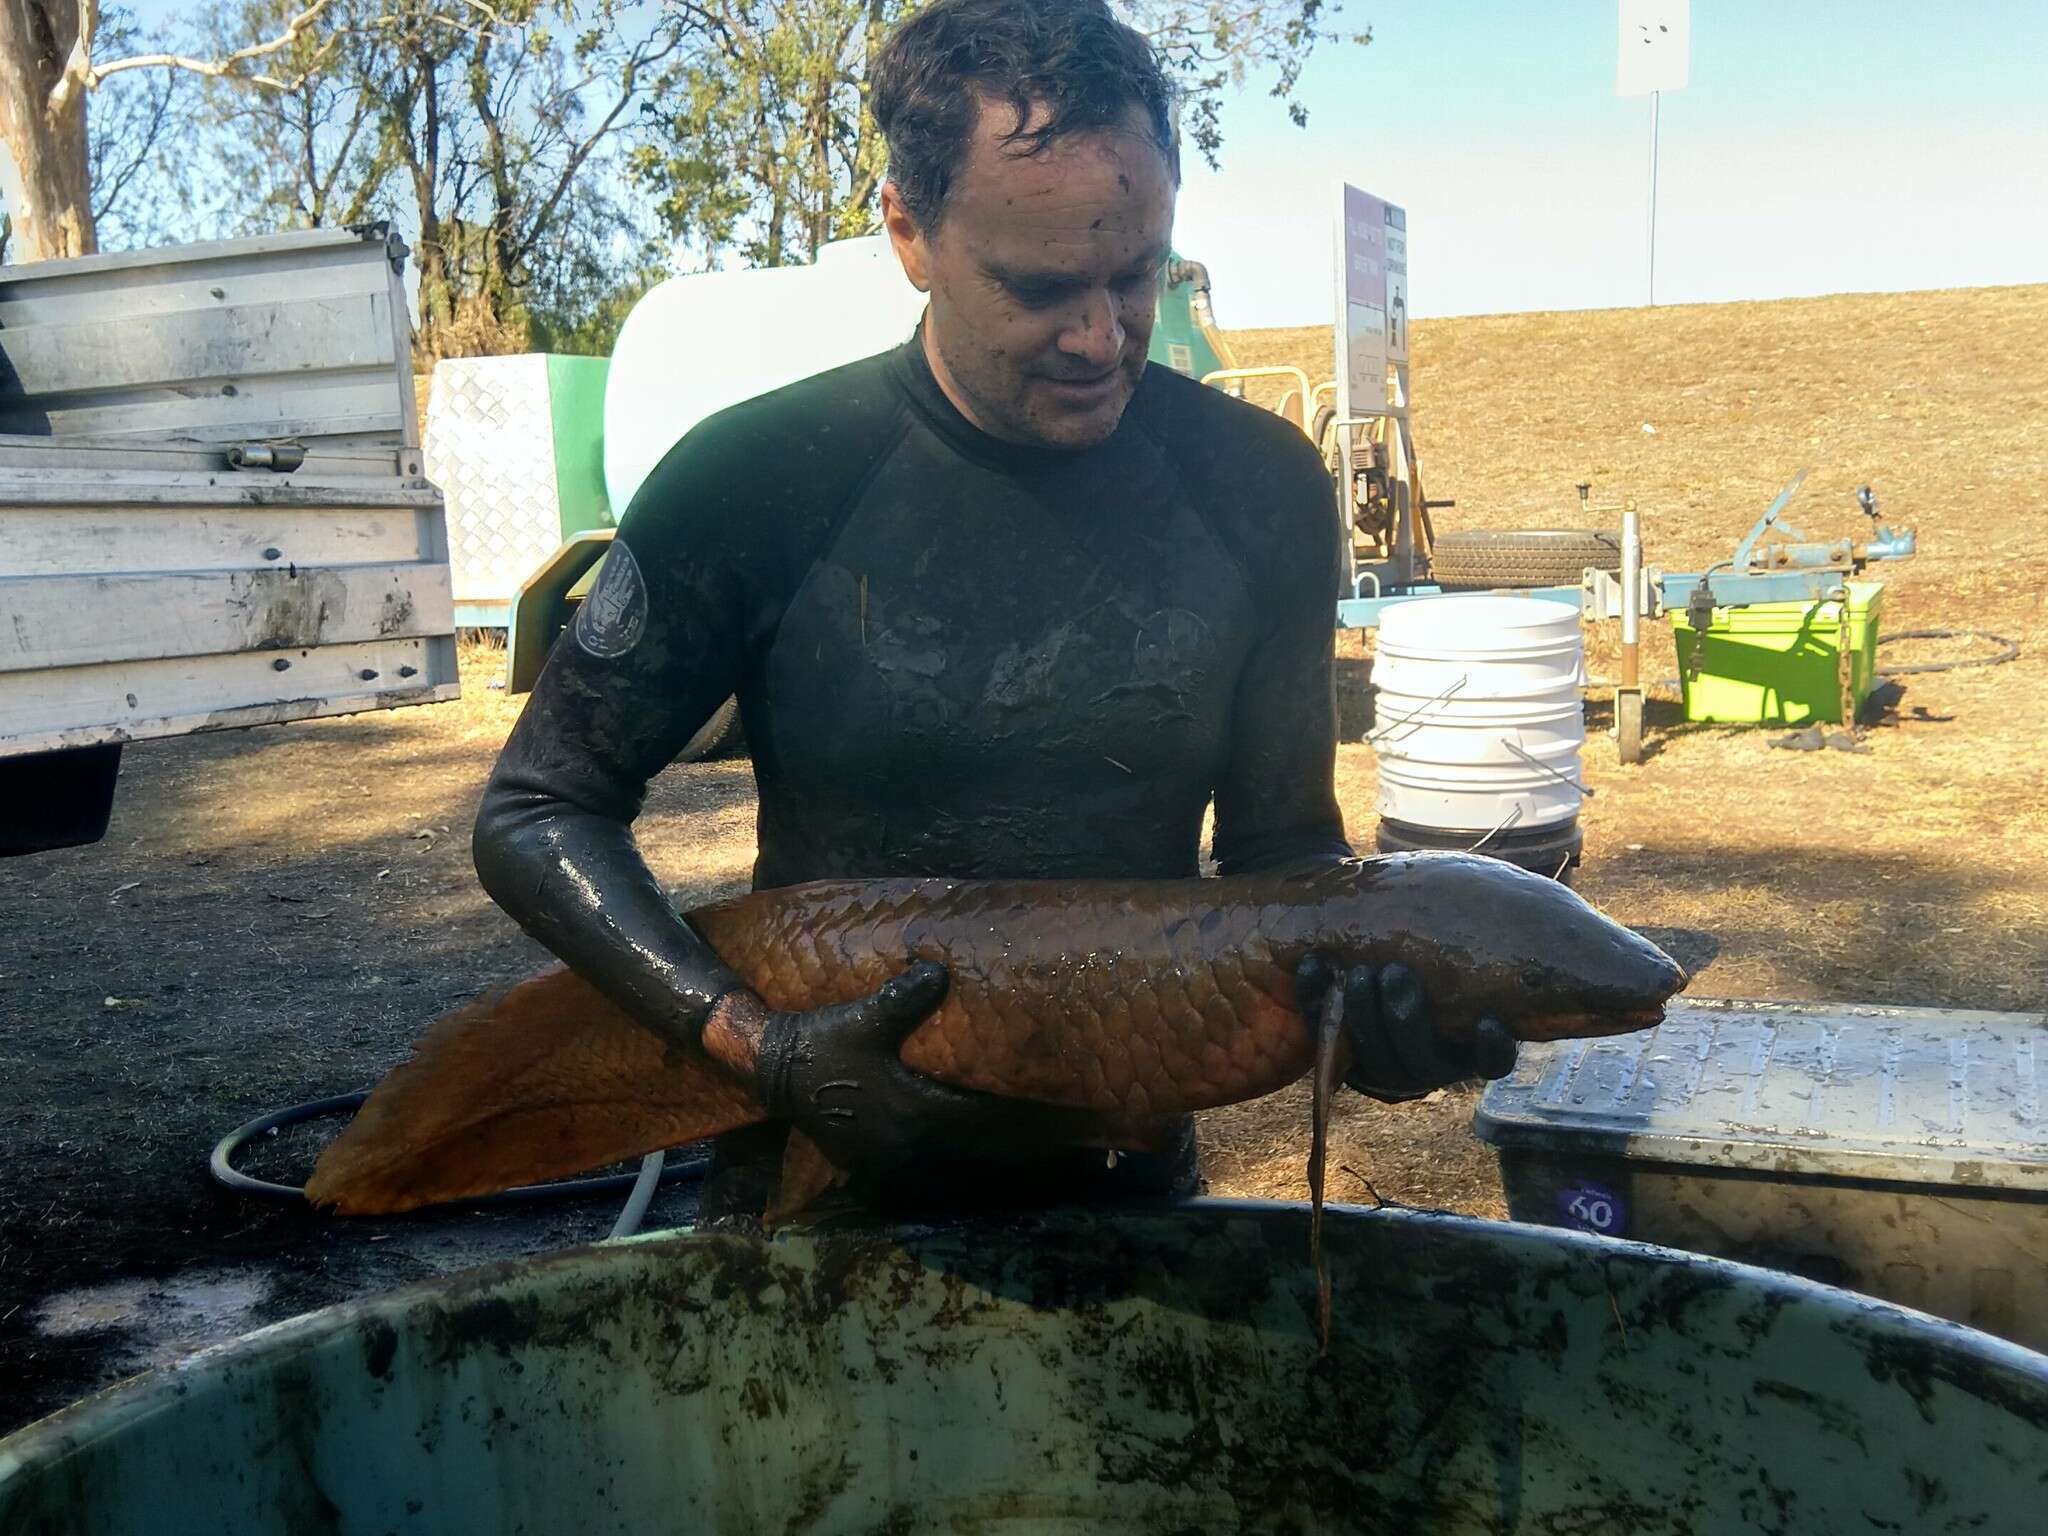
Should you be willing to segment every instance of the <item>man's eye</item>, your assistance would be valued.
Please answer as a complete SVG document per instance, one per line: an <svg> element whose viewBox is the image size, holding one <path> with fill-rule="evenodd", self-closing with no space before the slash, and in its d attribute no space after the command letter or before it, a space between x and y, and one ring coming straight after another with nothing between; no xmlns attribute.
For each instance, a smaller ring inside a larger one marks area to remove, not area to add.
<svg viewBox="0 0 2048 1536"><path fill-rule="evenodd" d="M1024 284L1006 284L1012 297L1022 305L1032 308L1048 307L1059 302L1066 295L1062 287Z"/></svg>

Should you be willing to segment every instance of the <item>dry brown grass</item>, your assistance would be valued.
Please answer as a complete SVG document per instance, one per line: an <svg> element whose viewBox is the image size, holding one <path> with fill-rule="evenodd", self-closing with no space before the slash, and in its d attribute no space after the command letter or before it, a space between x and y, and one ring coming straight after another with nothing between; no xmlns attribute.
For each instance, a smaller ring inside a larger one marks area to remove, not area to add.
<svg viewBox="0 0 2048 1536"><path fill-rule="evenodd" d="M1683 725L1672 692L1652 704L1653 758L1633 769L1619 766L1598 695L1588 724L1585 894L1626 921L1650 929L1695 969L1694 993L2035 1011L2048 1008L2048 729L2039 703L2048 687L2048 348L2048 286L1416 322L1416 439L1432 496L1456 498L1440 527L1575 525L1577 480L1594 481L1596 499L1634 498L1643 514L1648 558L1676 571L1722 558L1796 468L1813 469L1787 516L1809 534L1838 536L1862 523L1850 493L1872 483L1888 520L1918 528L1922 554L1884 569L1886 629L1957 626L1993 629L2021 643L2021 660L2003 667L1903 678L1904 695L1868 733L1869 755L1771 751L1764 731ZM1333 1161L1361 1169L1391 1198L1501 1214L1491 1155L1470 1137L1471 1094L1401 1109L1352 1104L1340 1122ZM1305 1152L1306 1105L1279 1098L1210 1119L1211 1165L1224 1192L1298 1195ZM1328 330L1242 332L1232 339L1246 365L1298 362L1327 377ZM1340 748L1340 792L1355 843L1370 843L1375 780L1368 748ZM1647 628L1646 677L1676 674L1668 625ZM1588 642L1596 673L1614 654L1611 634Z"/></svg>

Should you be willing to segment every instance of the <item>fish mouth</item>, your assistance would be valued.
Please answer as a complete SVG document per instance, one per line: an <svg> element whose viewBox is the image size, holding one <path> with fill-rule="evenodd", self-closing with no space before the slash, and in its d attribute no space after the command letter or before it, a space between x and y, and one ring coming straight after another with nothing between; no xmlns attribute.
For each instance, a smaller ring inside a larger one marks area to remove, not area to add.
<svg viewBox="0 0 2048 1536"><path fill-rule="evenodd" d="M1661 1002L1636 1009L1594 1012L1590 1011L1552 1013L1524 1017L1510 1029L1518 1040L1532 1043L1574 1038L1593 1038L1631 1033L1658 1026L1665 1019L1665 1007Z"/></svg>

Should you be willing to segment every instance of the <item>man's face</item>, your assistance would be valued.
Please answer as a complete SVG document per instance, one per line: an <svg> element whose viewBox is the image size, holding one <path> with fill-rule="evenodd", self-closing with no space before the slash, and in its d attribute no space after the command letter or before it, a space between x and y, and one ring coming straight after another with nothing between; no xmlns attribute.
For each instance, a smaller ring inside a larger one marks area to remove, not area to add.
<svg viewBox="0 0 2048 1536"><path fill-rule="evenodd" d="M890 186L884 192L884 218L910 281L930 295L926 340L935 374L951 400L982 430L1008 441L1067 449L1092 447L1114 432L1145 368L1161 273L1171 234L1176 189L1166 158L1138 125L1073 134L1030 156L1000 141L1016 115L1006 103L985 102L968 159L934 231L920 229Z"/></svg>

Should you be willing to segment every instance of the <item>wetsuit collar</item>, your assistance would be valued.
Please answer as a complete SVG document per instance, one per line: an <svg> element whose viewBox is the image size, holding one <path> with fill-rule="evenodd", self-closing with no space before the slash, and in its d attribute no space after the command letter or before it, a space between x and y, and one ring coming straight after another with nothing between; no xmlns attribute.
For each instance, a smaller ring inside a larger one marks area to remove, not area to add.
<svg viewBox="0 0 2048 1536"><path fill-rule="evenodd" d="M1072 464L1094 449L1066 450L1014 443L990 435L973 424L960 411L935 379L925 349L923 319L911 336L892 356L892 371L915 407L948 443L971 460L998 469L1027 472L1048 470Z"/></svg>

